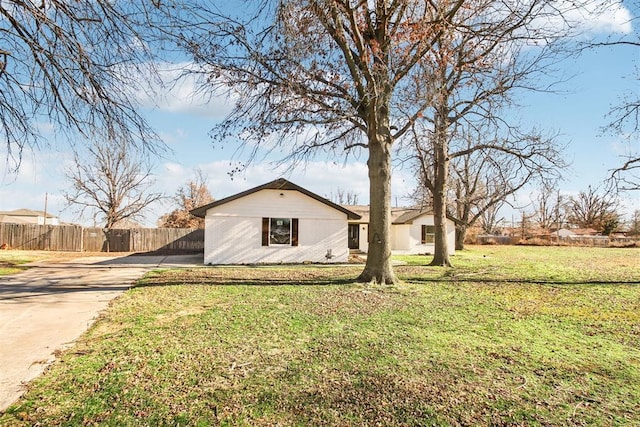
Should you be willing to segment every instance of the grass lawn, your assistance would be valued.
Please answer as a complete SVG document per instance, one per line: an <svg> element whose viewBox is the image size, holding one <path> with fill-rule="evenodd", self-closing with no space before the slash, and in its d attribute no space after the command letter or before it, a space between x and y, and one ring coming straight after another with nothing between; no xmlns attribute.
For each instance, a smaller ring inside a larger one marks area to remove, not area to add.
<svg viewBox="0 0 640 427"><path fill-rule="evenodd" d="M75 258L94 256L105 256L104 252L74 252L52 251L41 251L19 250L12 249L10 250L0 250L0 276L18 273L28 268L24 264L37 261L48 260L57 262L73 260ZM120 253L112 252L108 255L127 255L130 253Z"/></svg>
<svg viewBox="0 0 640 427"><path fill-rule="evenodd" d="M40 251L10 250L0 250L0 276L12 274L25 270L27 268L21 265L27 263L48 258L52 256L52 252Z"/></svg>
<svg viewBox="0 0 640 427"><path fill-rule="evenodd" d="M266 267L210 268L153 272L112 304L97 323L41 377L34 381L25 397L0 416L0 425L354 425L527 425L640 425L640 249L513 247L473 247L455 256L456 269L424 267L425 257L403 257L408 265L395 268L404 283L391 288L349 283L361 269L357 267Z"/></svg>

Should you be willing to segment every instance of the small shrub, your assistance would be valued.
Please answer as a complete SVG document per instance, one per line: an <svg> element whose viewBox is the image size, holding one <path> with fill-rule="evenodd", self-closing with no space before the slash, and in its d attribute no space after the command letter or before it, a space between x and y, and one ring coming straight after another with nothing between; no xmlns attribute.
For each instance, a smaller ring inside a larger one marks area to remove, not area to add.
<svg viewBox="0 0 640 427"><path fill-rule="evenodd" d="M556 243L546 239L536 237L534 238L526 239L522 239L518 241L517 245L541 246L556 246Z"/></svg>
<svg viewBox="0 0 640 427"><path fill-rule="evenodd" d="M608 246L608 247L613 248L635 248L639 247L638 242L634 241L611 241Z"/></svg>

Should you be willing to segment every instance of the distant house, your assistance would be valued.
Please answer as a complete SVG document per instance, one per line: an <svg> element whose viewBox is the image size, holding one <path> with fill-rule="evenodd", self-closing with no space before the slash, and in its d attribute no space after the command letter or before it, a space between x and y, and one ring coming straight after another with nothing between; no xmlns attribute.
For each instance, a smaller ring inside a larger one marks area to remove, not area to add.
<svg viewBox="0 0 640 427"><path fill-rule="evenodd" d="M284 179L279 179L197 208L191 211L193 215L205 219L204 264L296 263L311 262L347 262L349 257L348 238L348 221L360 219L359 215L322 197Z"/></svg>
<svg viewBox="0 0 640 427"><path fill-rule="evenodd" d="M391 230L391 245L392 253L398 255L434 253L435 249L435 237L434 216L431 210L418 208L396 207L391 210L392 221ZM368 249L368 244L374 236L370 236L369 229L369 206L345 206L344 207L358 214L360 219L349 219L349 248L353 250L359 250L366 253ZM449 254L455 254L455 226L453 220L447 219L447 241Z"/></svg>
<svg viewBox="0 0 640 427"><path fill-rule="evenodd" d="M43 211L39 211L27 209L17 209L19 210L7 211L0 211L0 223L26 224L47 225L60 225L59 218L49 213L46 214L46 222L45 219L45 214Z"/></svg>
<svg viewBox="0 0 640 427"><path fill-rule="evenodd" d="M595 236L599 235L598 231L594 229L589 228L581 229L577 228L573 229L568 229L562 228L551 233L551 237L564 238L579 238L584 237Z"/></svg>
<svg viewBox="0 0 640 427"><path fill-rule="evenodd" d="M610 240L610 236L602 235L595 230L590 228L583 229L579 229L560 229L551 233L551 240L555 240L567 242L574 244L582 244L600 246L605 246L609 244Z"/></svg>
<svg viewBox="0 0 640 427"><path fill-rule="evenodd" d="M136 229L143 228L143 225L131 219L127 218L128 219L123 219L118 221L110 227L113 229Z"/></svg>
<svg viewBox="0 0 640 427"><path fill-rule="evenodd" d="M576 233L571 230L562 228L550 233L551 238L569 238L577 235Z"/></svg>

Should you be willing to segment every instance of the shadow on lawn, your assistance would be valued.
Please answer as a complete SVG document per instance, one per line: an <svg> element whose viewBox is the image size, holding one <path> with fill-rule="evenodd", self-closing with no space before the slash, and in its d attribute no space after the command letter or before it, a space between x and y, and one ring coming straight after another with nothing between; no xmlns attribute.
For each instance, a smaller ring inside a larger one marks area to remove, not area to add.
<svg viewBox="0 0 640 427"><path fill-rule="evenodd" d="M566 281L556 280L536 279L482 278L466 278L446 277L436 278L414 277L403 277L403 280L412 283L420 284L435 283L467 283L490 284L521 284L560 285L640 285L640 281L617 281L595 280L582 280Z"/></svg>
<svg viewBox="0 0 640 427"><path fill-rule="evenodd" d="M167 271L149 274L137 283L137 287L185 285L235 286L334 286L360 284L367 285L356 281L361 270L350 267L337 267L329 268L285 266L281 268L249 267L237 267L188 269ZM576 279L562 280L554 279L518 277L500 277L499 273L481 273L445 270L438 270L421 266L396 266L396 273L402 282L419 285L436 284L474 283L481 284L509 284L572 285L640 285L640 280Z"/></svg>
<svg viewBox="0 0 640 427"><path fill-rule="evenodd" d="M250 267L228 268L207 268L172 270L148 274L136 284L140 287L151 286L192 285L241 286L322 286L349 285L354 283L360 272L348 266L331 268L319 267L288 267L279 268Z"/></svg>
<svg viewBox="0 0 640 427"><path fill-rule="evenodd" d="M490 284L516 284L565 285L640 285L640 278L635 278L630 280L608 279L587 279L571 278L566 280L558 279L548 279L544 277L517 277L516 274L505 274L499 270L486 271L481 269L476 270L460 269L445 269L438 272L439 267L433 267L426 265L413 265L409 266L396 267L396 272L401 279L406 282L419 284L436 283L467 283Z"/></svg>
<svg viewBox="0 0 640 427"><path fill-rule="evenodd" d="M135 287L171 286L182 285L222 286L322 286L345 285L357 284L355 278L341 279L308 280L262 279L247 279L239 278L227 278L224 280L166 280L144 279L138 282Z"/></svg>

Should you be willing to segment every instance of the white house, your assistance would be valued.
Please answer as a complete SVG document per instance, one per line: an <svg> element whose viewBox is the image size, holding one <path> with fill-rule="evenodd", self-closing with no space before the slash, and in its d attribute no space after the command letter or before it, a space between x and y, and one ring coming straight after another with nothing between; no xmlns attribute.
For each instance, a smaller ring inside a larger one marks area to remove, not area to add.
<svg viewBox="0 0 640 427"><path fill-rule="evenodd" d="M26 209L16 209L18 210L6 211L0 211L0 223L28 224L43 225L60 225L59 218L49 213L41 211Z"/></svg>
<svg viewBox="0 0 640 427"><path fill-rule="evenodd" d="M204 264L296 263L309 262L347 262L349 257L348 236L348 221L360 219L359 215L284 179L278 179L268 183L194 209L191 214L205 219L205 237Z"/></svg>
<svg viewBox="0 0 640 427"><path fill-rule="evenodd" d="M429 210L414 208L392 208L391 243L392 253L398 255L434 253L435 244L434 214ZM359 250L367 253L370 236L368 231L369 215L369 206L345 206L344 207L360 215L360 219L349 219L349 248L353 250ZM455 250L455 223L447 218L447 240L449 253L453 254Z"/></svg>

